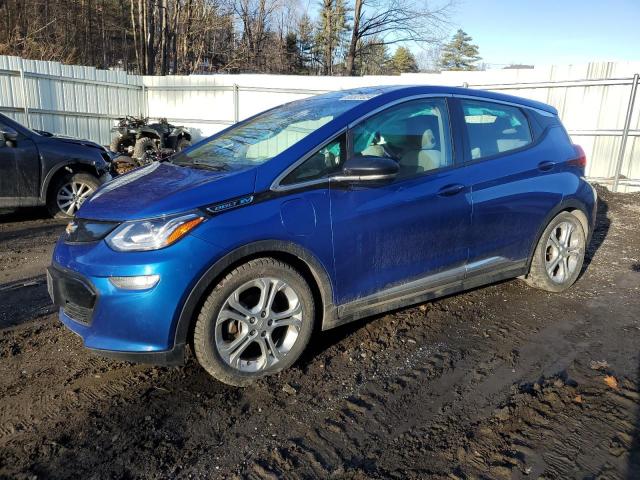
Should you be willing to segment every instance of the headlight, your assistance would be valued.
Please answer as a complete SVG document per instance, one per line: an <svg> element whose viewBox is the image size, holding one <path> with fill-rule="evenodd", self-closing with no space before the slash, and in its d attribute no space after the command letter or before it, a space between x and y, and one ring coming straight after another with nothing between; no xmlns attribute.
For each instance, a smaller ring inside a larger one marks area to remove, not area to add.
<svg viewBox="0 0 640 480"><path fill-rule="evenodd" d="M109 246L117 251L141 251L156 250L170 245L176 242L199 224L204 221L204 217L195 213L190 213L177 216L128 222L123 223L108 236L106 240Z"/></svg>

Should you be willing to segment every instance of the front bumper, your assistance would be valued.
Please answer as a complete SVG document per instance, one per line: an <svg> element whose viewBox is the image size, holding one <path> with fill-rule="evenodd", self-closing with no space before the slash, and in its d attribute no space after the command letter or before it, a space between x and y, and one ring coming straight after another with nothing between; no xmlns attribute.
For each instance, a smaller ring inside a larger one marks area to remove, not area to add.
<svg viewBox="0 0 640 480"><path fill-rule="evenodd" d="M111 250L104 241L91 244L66 244L60 239L54 252L52 265L48 270L49 291L55 304L60 308L59 317L66 326L81 337L85 347L99 354L123 360L160 364L181 364L184 360L185 339L176 339L176 327L185 299L199 278L215 259L215 248L209 243L192 236L187 236L175 245L158 251L121 253ZM120 276L153 275L160 275L160 281L152 288L145 290L120 290L110 282L109 277Z"/></svg>

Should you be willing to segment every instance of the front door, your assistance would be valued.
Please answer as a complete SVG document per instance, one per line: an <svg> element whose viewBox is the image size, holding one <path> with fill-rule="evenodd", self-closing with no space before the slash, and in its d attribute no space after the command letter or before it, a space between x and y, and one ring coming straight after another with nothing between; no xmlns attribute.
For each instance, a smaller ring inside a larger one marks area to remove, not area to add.
<svg viewBox="0 0 640 480"><path fill-rule="evenodd" d="M39 195L40 165L37 148L32 140L18 131L18 138L14 141L7 141L0 137L0 205L15 206L22 204L33 204ZM6 127L14 129L13 125L5 124L0 119L0 130Z"/></svg>
<svg viewBox="0 0 640 480"><path fill-rule="evenodd" d="M396 179L387 183L331 184L331 208L334 248L337 305L377 293L391 287L444 272L459 272L463 276L468 254L468 238L471 219L470 189L466 186L464 173L457 165L453 154L447 101L443 98L425 98L396 105L363 121L351 130L351 155L391 157L399 162L400 172Z"/></svg>

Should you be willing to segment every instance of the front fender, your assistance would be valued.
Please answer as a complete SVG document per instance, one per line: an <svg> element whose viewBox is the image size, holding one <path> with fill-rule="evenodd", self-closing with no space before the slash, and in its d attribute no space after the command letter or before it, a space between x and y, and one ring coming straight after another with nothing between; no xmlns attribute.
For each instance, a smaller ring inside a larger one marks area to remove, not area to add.
<svg viewBox="0 0 640 480"><path fill-rule="evenodd" d="M184 302L176 325L174 345L182 345L187 343L190 328L197 308L200 304L204 296L230 267L250 258L263 255L265 256L282 254L295 256L305 264L313 276L318 287L323 306L323 317L320 322L323 330L330 328L335 324L337 317L337 311L333 301L333 288L328 274L318 259L310 252L304 248L292 242L277 240L263 240L242 246L226 254L208 268L205 272L197 281Z"/></svg>
<svg viewBox="0 0 640 480"><path fill-rule="evenodd" d="M147 127L142 127L138 133L136 134L136 138L139 139L145 137L153 138L156 139L160 140L160 136L158 132L155 130L151 128Z"/></svg>

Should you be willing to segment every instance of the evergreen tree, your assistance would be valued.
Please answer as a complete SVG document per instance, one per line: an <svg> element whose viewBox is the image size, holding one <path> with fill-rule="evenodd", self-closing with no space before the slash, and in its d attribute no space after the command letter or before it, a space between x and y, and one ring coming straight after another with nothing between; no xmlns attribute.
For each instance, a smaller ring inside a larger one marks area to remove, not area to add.
<svg viewBox="0 0 640 480"><path fill-rule="evenodd" d="M418 72L418 68L416 58L408 48L403 46L399 46L396 50L391 60L393 72L398 74L403 73L413 73Z"/></svg>
<svg viewBox="0 0 640 480"><path fill-rule="evenodd" d="M451 41L443 46L442 51L442 55L440 61L440 66L442 70L477 70L476 64L481 58L479 54L478 46L472 43L472 38L460 28L453 37Z"/></svg>
<svg viewBox="0 0 640 480"><path fill-rule="evenodd" d="M297 28L302 70L307 71L315 69L317 65L314 32L314 23L308 14L304 13L298 21Z"/></svg>
<svg viewBox="0 0 640 480"><path fill-rule="evenodd" d="M391 62L391 58L389 54L387 46L375 38L362 42L358 47L359 54L356 58L354 74L362 75L386 75L392 73Z"/></svg>

